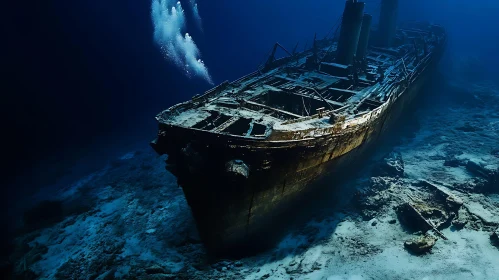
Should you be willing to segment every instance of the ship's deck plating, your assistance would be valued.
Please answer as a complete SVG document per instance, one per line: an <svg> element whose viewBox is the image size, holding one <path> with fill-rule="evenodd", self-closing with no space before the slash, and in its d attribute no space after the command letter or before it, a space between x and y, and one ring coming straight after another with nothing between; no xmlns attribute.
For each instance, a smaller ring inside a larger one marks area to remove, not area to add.
<svg viewBox="0 0 499 280"><path fill-rule="evenodd" d="M174 106L164 111L157 116L158 121L163 124L207 131L229 135L259 139L267 138L272 130L285 131L299 131L317 128L325 128L334 126L335 122L331 120L331 115L346 120L341 123L342 128L354 126L367 121L367 114L384 105L390 97L393 88L400 86L405 81L410 83L418 68L431 53L440 38L429 30L406 29L401 31L407 42L392 49L370 48L366 60L367 65L354 82L352 76L331 74L331 71L307 70L306 61L314 55L314 50L309 50L291 57L280 60L286 63L265 72L258 71L230 83L226 82L208 91L202 96L196 96L192 100ZM317 57L325 57L337 48L335 42L322 40L316 53ZM347 66L322 61L320 69L332 67L337 71L347 70ZM419 48L415 42L421 42Z"/></svg>

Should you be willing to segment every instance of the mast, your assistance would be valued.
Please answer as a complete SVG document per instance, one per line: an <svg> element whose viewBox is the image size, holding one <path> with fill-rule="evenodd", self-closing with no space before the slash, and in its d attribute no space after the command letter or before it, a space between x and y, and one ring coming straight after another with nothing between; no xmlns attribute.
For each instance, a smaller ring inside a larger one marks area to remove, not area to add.
<svg viewBox="0 0 499 280"><path fill-rule="evenodd" d="M266 62L263 68L263 70L267 70L271 68L272 68L273 63L276 61L275 56L278 47L280 48L287 53L290 57L294 56L294 54L292 54L285 48L280 44L277 42L276 42L273 47L271 53Z"/></svg>

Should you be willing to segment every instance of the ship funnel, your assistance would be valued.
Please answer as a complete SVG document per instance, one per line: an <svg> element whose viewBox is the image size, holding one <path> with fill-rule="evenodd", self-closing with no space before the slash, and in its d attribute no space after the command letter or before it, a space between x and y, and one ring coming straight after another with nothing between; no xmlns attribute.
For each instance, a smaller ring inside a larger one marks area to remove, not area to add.
<svg viewBox="0 0 499 280"><path fill-rule="evenodd" d="M382 0L381 6L381 10L379 24L379 28L378 32L379 40L378 44L382 47L389 47L393 44L393 40L395 36L396 32L397 15L398 5L398 0Z"/></svg>
<svg viewBox="0 0 499 280"><path fill-rule="evenodd" d="M356 0L347 0L346 2L345 9L343 15L342 23L338 45L336 58L336 62L342 64L348 65L353 63L354 58L355 53L356 55L360 35L363 17L363 13L365 4L364 2L359 2Z"/></svg>
<svg viewBox="0 0 499 280"><path fill-rule="evenodd" d="M364 59L367 53L367 50L369 42L371 27L372 20L372 16L369 14L364 14L362 22L362 25L358 44L356 56L359 59Z"/></svg>

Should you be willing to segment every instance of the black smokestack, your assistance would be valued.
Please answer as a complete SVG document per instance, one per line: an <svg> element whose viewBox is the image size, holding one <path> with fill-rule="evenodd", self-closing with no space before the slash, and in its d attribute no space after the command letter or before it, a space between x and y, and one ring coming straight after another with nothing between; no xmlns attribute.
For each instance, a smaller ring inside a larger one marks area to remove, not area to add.
<svg viewBox="0 0 499 280"><path fill-rule="evenodd" d="M371 28L372 18L372 16L368 14L364 14L362 22L362 25L358 44L357 51L356 55L358 59L362 59L366 57L369 40Z"/></svg>
<svg viewBox="0 0 499 280"><path fill-rule="evenodd" d="M379 24L379 42L378 42L381 47L388 47L392 46L394 37L396 33L396 29L398 4L398 0L382 0L381 6L381 10Z"/></svg>
<svg viewBox="0 0 499 280"><path fill-rule="evenodd" d="M346 2L345 9L343 15L342 23L338 45L337 51L336 62L338 63L347 65L352 64L355 53L356 55L360 35L363 17L363 13L365 4L364 2L359 2L356 0L347 0Z"/></svg>

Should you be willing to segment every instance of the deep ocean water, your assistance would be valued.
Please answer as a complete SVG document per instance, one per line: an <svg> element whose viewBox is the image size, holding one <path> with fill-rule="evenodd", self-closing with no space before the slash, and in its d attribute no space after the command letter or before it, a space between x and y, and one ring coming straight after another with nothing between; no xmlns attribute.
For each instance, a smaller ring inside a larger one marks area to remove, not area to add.
<svg viewBox="0 0 499 280"><path fill-rule="evenodd" d="M27 127L33 127L38 140L29 152L11 156L25 159L25 164L13 163L12 179L8 178L4 216L7 234L1 261L1 274L16 279L338 279L349 280L374 279L497 279L499 271L499 79L494 64L499 58L495 51L499 43L491 26L499 5L491 1L470 5L468 1L416 2L402 0L399 20L423 18L447 25L451 38L446 56L415 109L397 130L386 136L375 153L354 179L344 183L334 199L340 203L323 208L306 221L297 223L279 243L265 252L239 259L215 259L207 254L200 240L189 208L175 177L164 169L165 156L158 157L147 144L155 135L154 114L226 79L235 79L253 70L276 38L290 45L310 39L314 32L327 33L341 13L343 1L319 1L315 4L290 3L287 12L307 19L305 24L289 19L282 2L266 5L261 0L249 5L221 2L153 0L144 4L126 1L121 9L109 4L63 4L40 8L51 12L59 21L28 11L23 16L35 15L44 29L25 29L32 38L49 37L39 46L50 58L21 59L23 67L11 67L15 82L26 82L16 89L26 100L27 113L13 112L19 119L12 124L19 133L14 144L26 147ZM431 221L439 230L425 234L408 224L407 196L428 205ZM55 66L50 73L60 76L60 82L43 76L29 79L27 73L37 73L51 61ZM12 45L25 43L21 23L13 33ZM59 124L60 131L45 124L32 125L33 115L45 123ZM326 6L334 11L331 21L326 10L311 5ZM260 20L251 24L242 22L260 14ZM97 32L102 27L102 34L80 37L87 31ZM50 49L53 43L72 50ZM370 11L375 13L377 1L365 1L373 6ZM64 94L78 85L72 97ZM35 84L44 96L34 95ZM119 54L111 55L114 49L123 47ZM13 16L14 23L28 22ZM25 56L13 51L13 58ZM111 23L104 21L113 12ZM64 113L67 119L59 120Z"/></svg>

